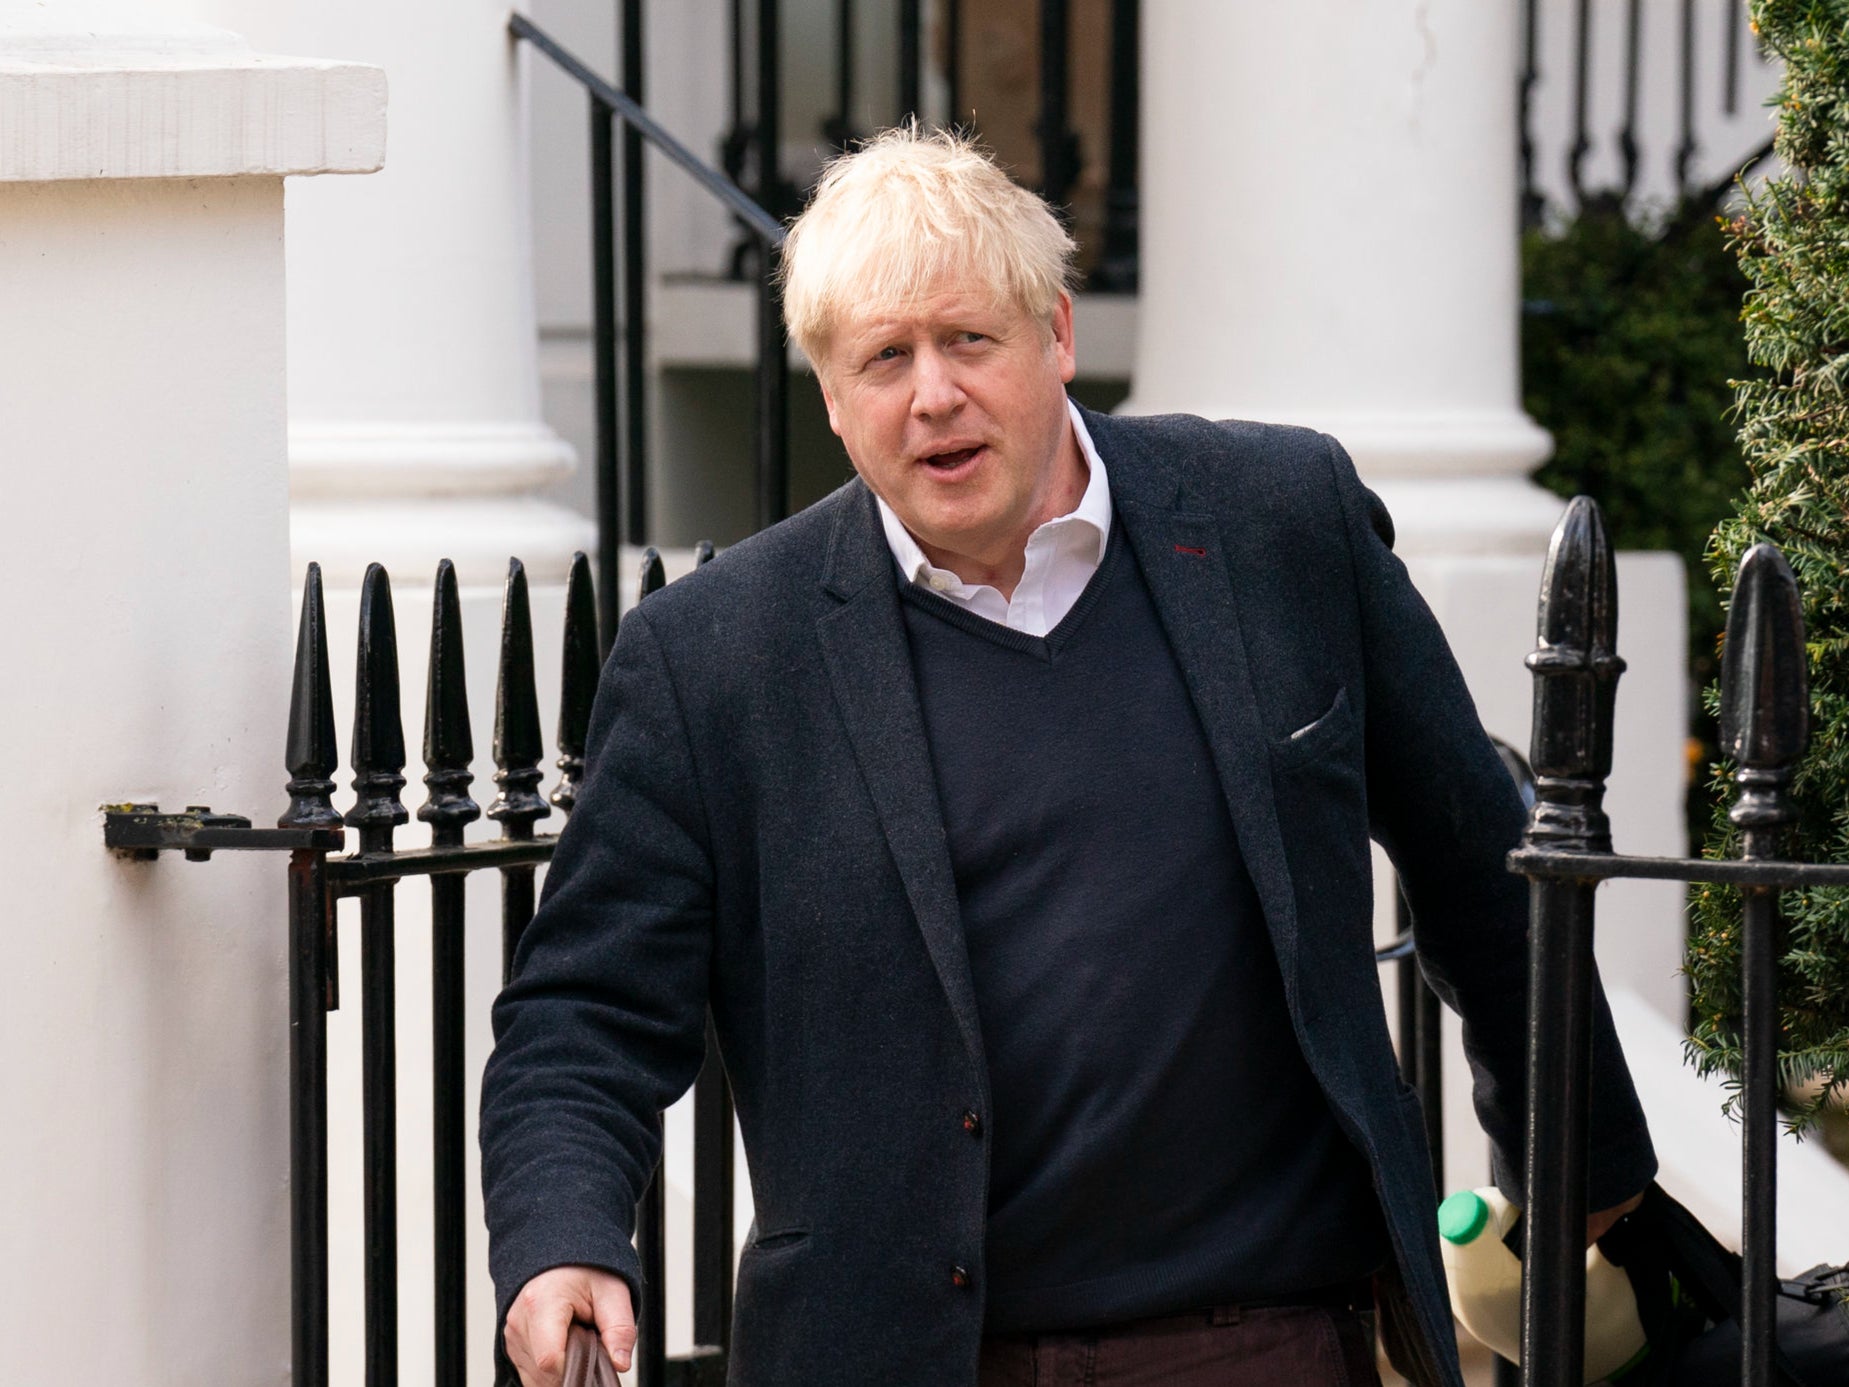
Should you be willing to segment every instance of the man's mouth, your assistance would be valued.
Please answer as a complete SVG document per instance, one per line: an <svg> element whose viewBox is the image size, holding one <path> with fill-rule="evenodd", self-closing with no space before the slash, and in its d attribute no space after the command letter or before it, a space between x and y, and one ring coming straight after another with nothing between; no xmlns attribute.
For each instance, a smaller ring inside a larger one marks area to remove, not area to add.
<svg viewBox="0 0 1849 1387"><path fill-rule="evenodd" d="M954 471L972 461L982 450L982 444L947 450L920 456L920 462L936 471L945 472Z"/></svg>

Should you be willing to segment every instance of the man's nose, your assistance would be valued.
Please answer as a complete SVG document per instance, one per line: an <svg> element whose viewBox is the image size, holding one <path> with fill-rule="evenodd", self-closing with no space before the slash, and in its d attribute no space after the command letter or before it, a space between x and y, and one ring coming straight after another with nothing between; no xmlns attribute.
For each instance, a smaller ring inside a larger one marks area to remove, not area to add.
<svg viewBox="0 0 1849 1387"><path fill-rule="evenodd" d="M965 399L954 364L940 351L933 348L919 351L914 357L912 413L919 418L938 418L954 411Z"/></svg>

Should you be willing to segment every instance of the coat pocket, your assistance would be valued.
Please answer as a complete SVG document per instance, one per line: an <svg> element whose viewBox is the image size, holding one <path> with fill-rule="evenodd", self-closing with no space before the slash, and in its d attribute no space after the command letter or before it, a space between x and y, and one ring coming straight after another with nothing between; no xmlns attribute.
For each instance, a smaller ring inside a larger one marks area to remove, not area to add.
<svg viewBox="0 0 1849 1387"><path fill-rule="evenodd" d="M1345 685L1337 691L1330 705L1321 715L1282 738L1274 738L1270 746L1275 763L1287 765L1296 764L1317 759L1329 751L1346 743L1354 730L1354 720Z"/></svg>
<svg viewBox="0 0 1849 1387"><path fill-rule="evenodd" d="M804 1227L781 1228L758 1234L749 1241L745 1250L770 1251L802 1244L810 1237L810 1230Z"/></svg>

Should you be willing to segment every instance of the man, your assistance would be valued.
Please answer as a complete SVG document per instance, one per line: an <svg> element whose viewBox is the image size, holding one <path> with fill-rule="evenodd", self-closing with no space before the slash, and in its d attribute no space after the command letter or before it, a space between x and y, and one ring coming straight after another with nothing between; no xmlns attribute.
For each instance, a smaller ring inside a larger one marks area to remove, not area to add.
<svg viewBox="0 0 1849 1387"><path fill-rule="evenodd" d="M1526 888L1502 867L1523 815L1440 634L1388 547L1387 519L1334 441L1304 430L1183 418L1113 419L1072 407L1071 241L1045 206L959 139L896 130L831 166L785 247L786 311L859 478L817 506L733 549L626 617L598 696L587 781L495 1019L498 1043L484 1082L482 1140L491 1254L509 1353L531 1387L556 1382L568 1322L594 1322L618 1366L628 1363L639 1284L632 1213L659 1153L659 1114L695 1076L709 1003L748 1152L757 1218L738 1271L732 1381L760 1387L1026 1383L1371 1383L1375 1293L1388 1341L1419 1382L1459 1384L1418 1101L1396 1077L1372 954L1369 829L1401 869L1428 977L1461 1013L1501 1184L1519 1193ZM1654 1156L1609 1026L1600 1012L1592 1196L1597 1233L1654 1173Z"/></svg>

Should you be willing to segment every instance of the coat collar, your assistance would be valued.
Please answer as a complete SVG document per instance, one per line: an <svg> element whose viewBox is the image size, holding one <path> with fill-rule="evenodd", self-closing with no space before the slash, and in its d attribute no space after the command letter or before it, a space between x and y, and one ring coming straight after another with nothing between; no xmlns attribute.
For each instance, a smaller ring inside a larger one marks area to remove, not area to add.
<svg viewBox="0 0 1849 1387"><path fill-rule="evenodd" d="M824 588L840 601L826 605L816 627L832 690L911 907L982 1088L982 1109L988 1108L987 1073L976 1002L941 809L899 603L897 567L884 537L872 493L857 479L845 488L824 561Z"/></svg>
<svg viewBox="0 0 1849 1387"><path fill-rule="evenodd" d="M1185 473L1174 451L1154 446L1153 421L1132 416L1107 415L1079 406L1079 412L1101 456L1107 458L1114 505L1133 503L1160 510L1174 509L1183 502L1180 493Z"/></svg>

